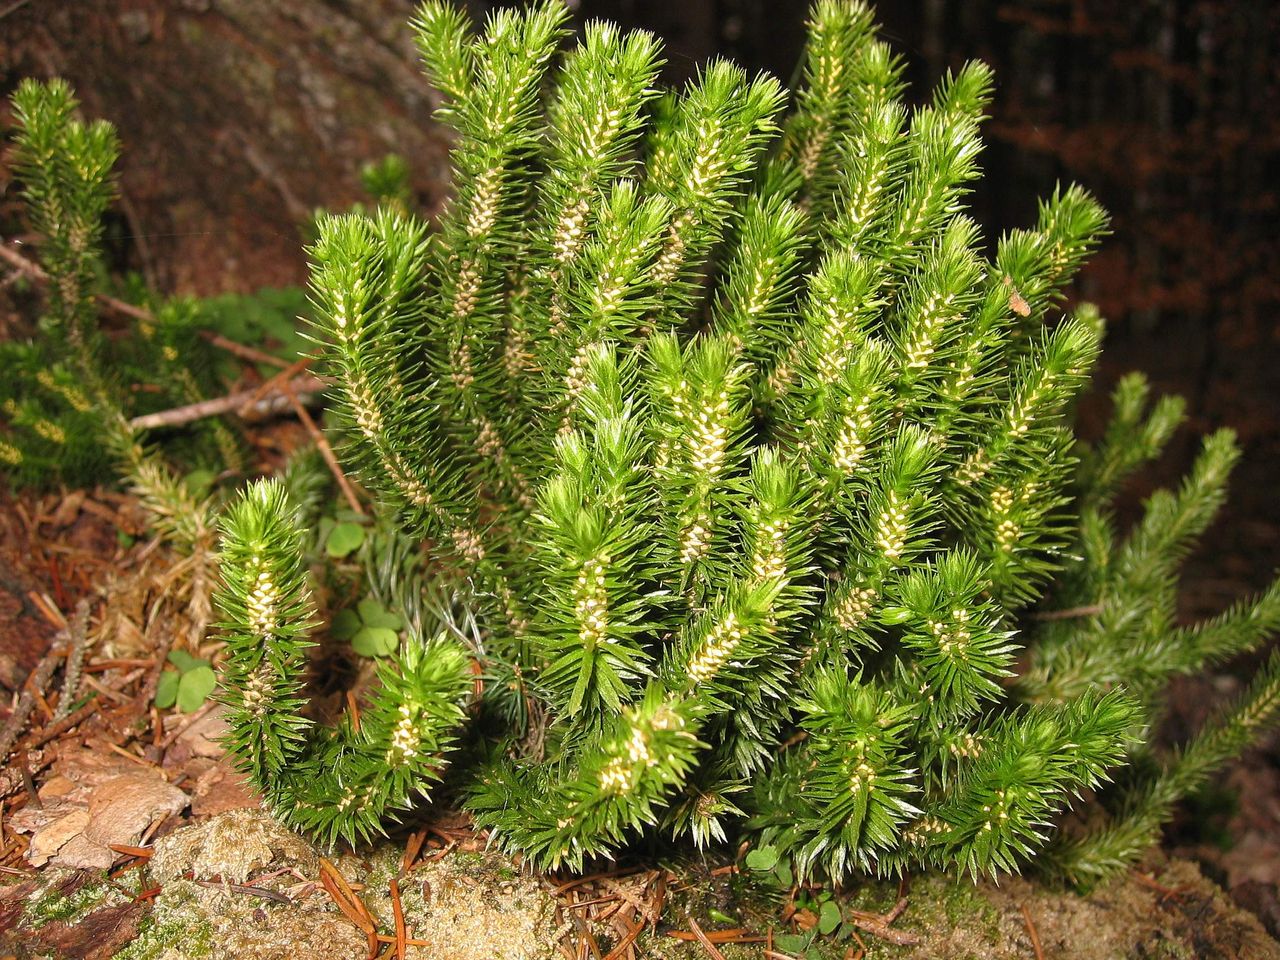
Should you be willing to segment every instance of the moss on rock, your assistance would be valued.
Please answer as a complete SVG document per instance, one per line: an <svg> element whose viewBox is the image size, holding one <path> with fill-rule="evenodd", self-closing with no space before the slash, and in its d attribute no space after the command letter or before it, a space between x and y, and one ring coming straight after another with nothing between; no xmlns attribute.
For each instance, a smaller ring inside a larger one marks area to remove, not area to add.
<svg viewBox="0 0 1280 960"><path fill-rule="evenodd" d="M158 840L150 869L123 875L120 886L83 874L49 870L28 897L17 933L34 945L58 930L121 910L141 886L160 886L153 910L115 960L343 960L367 956L368 941L318 884L318 851L258 811L232 811ZM1036 930L1045 955L1060 960L1166 960L1219 957L1241 960L1280 960L1280 946L1189 862L1152 858L1144 875L1131 874L1084 897L1020 878L977 884L936 875L911 878L906 908L891 925L895 934L913 942L891 943L863 929L859 935L869 948L868 960L1021 960L1035 956L1024 908ZM409 937L426 944L407 949L410 960L552 960L560 939L576 940L572 923L559 924L551 884L496 854L456 852L418 864L407 876L399 876L402 848L389 842L366 856L345 855L335 861L386 933L395 930L390 885L397 878ZM790 929L779 921L788 893L750 873L711 875L703 864L688 863L676 870L659 928L642 933L636 952L647 960L707 960L703 946L671 937L672 930L689 930L691 917L707 932L732 926L784 936ZM900 896L897 882L868 881L843 890L837 899L847 920L853 911L883 915ZM840 960L855 941L821 936L806 950L786 951L810 960ZM757 960L760 944L718 946L726 960ZM592 931L606 953L617 933L602 926Z"/></svg>
<svg viewBox="0 0 1280 960"><path fill-rule="evenodd" d="M409 876L399 879L402 907L413 938L430 945L410 947L406 955L410 960L546 960L556 954L555 902L544 880L514 870L510 861L495 854L456 853L418 865ZM364 901L386 930L391 930L394 921L389 882L399 871L401 851L387 848L374 858L365 877Z"/></svg>
<svg viewBox="0 0 1280 960"><path fill-rule="evenodd" d="M150 866L153 877L162 882L177 878L189 872L197 879L219 878L234 883L243 883L252 874L272 864L289 867L309 876L318 870L318 856L311 846L264 811L256 809L237 809L173 833L157 842Z"/></svg>
<svg viewBox="0 0 1280 960"><path fill-rule="evenodd" d="M335 960L367 956L367 939L340 911L315 880L319 872L319 852L261 811L236 809L158 840L149 875L161 888L152 913L137 939L116 955L116 960ZM548 960L556 950L555 904L544 881L514 869L511 862L495 855L458 853L419 865L409 876L400 878L401 902L411 937L431 946L409 946L409 960ZM367 856L346 855L336 859L337 868L356 889L384 932L395 929L389 882L398 875L402 849L386 843Z"/></svg>

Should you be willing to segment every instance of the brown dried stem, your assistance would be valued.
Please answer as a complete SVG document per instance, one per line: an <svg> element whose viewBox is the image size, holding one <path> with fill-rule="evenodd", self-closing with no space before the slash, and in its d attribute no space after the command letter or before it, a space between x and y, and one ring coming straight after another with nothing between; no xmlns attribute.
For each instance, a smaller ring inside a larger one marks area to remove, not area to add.
<svg viewBox="0 0 1280 960"><path fill-rule="evenodd" d="M54 644L33 670L23 685L21 694L11 715L0 732L0 763L7 759L36 705L38 700L42 698L60 661L66 656L67 648L65 644L67 635L65 631L55 640Z"/></svg>
<svg viewBox="0 0 1280 960"><path fill-rule="evenodd" d="M0 258L20 272L40 282L48 282L48 274L37 264L29 260L11 248L7 240L0 238ZM154 321L154 316L145 309L106 294L94 294L95 299L105 307L115 312L143 321Z"/></svg>
<svg viewBox="0 0 1280 960"><path fill-rule="evenodd" d="M134 418L128 422L132 430L147 430L184 425L199 420L228 413L251 414L257 419L292 408L294 402L284 390L274 391L259 397L259 389L255 388ZM318 396L329 386L326 380L307 375L287 384L299 404L318 403Z"/></svg>

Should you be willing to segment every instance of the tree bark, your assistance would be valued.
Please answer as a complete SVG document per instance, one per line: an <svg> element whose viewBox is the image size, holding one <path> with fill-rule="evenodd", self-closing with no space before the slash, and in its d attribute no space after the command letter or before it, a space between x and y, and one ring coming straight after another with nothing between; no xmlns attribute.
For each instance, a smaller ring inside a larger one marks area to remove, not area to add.
<svg viewBox="0 0 1280 960"><path fill-rule="evenodd" d="M446 184L447 144L444 130L430 120L434 94L419 71L408 22L415 5L409 0L147 0L30 0L0 9L0 83L7 94L23 76L63 76L75 85L87 117L108 119L118 127L122 141L119 217L107 232L115 262L139 271L159 289L200 294L299 283L303 276L305 228L314 208L340 209L361 197L358 175L362 164L396 151L408 160L421 203L428 211L439 204Z"/></svg>

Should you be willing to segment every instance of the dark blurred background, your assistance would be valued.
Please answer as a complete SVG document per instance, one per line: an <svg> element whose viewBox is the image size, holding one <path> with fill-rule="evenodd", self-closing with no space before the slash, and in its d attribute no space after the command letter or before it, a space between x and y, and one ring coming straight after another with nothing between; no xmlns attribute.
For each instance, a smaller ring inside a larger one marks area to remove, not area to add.
<svg viewBox="0 0 1280 960"><path fill-rule="evenodd" d="M990 237L1034 219L1036 199L1061 181L1078 181L1097 195L1112 214L1114 232L1082 276L1075 295L1098 302L1111 325L1098 385L1082 414L1090 430L1106 415L1106 394L1119 376L1135 367L1147 371L1158 390L1186 395L1192 420L1160 468L1144 478L1126 512L1154 485L1173 483L1196 451L1196 435L1225 424L1238 429L1247 450L1233 486L1234 499L1188 572L1187 615L1216 611L1247 587L1264 587L1280 562L1280 142L1280 4L1263 0L1036 0L881 0L876 4L885 37L906 57L913 95L921 99L944 72L976 57L994 66L997 86L974 211ZM583 0L581 12L653 30L669 40L671 78L684 79L701 60L719 53L790 79L803 41L806 3L759 0Z"/></svg>
<svg viewBox="0 0 1280 960"><path fill-rule="evenodd" d="M1082 414L1087 424L1097 424L1116 376L1136 366L1149 372L1158 389L1186 394L1193 421L1150 482L1172 482L1194 452L1194 435L1221 424L1236 427L1247 446L1231 508L1190 570L1189 613L1212 612L1246 588L1261 588L1280 564L1280 394L1280 228L1280 114L1280 4L1255 0L1035 0L885 0L877 5L885 34L907 59L915 97L923 98L942 72L976 56L993 64L998 84L975 212L991 236L1033 218L1036 199L1062 180L1079 181L1097 194L1114 216L1114 233L1083 275L1076 294L1099 302L1112 325L1097 392ZM90 115L112 119L123 135L122 202L111 235L116 266L138 272L162 289L205 293L302 282L301 225L317 206L340 207L359 197L358 166L393 150L407 157L424 207L438 205L443 193L447 143L430 119L432 95L418 73L407 27L411 0L0 0L0 87L7 93L23 75L64 75L74 83ZM789 0L579 0L580 17L606 17L657 32L668 42L668 80L685 80L706 57L722 54L789 79L803 43L806 4ZM472 11L482 17L487 4L471 0Z"/></svg>

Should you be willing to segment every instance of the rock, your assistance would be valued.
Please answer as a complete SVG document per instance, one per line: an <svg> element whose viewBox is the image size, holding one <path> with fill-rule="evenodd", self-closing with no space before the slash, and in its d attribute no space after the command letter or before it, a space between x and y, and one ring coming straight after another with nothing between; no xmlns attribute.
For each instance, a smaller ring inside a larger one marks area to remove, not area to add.
<svg viewBox="0 0 1280 960"><path fill-rule="evenodd" d="M296 869L306 877L313 877L318 870L318 856L307 843L264 811L255 809L237 809L208 819L203 822L174 832L156 842L150 868L153 876L162 883L173 880L190 871L196 880L217 878L234 883L243 883L254 873L273 866Z"/></svg>
<svg viewBox="0 0 1280 960"><path fill-rule="evenodd" d="M1045 957L1054 960L1126 960L1130 958L1220 958L1234 960L1280 960L1280 945L1269 936L1254 916L1236 907L1222 889L1203 877L1195 865L1183 860L1164 860L1154 853L1146 873L1131 872L1085 896L1022 878L1008 878L997 884L931 875L912 877L906 892L907 906L888 928L904 942L896 944L861 932L873 958L904 960L1025 960L1036 956L1028 915ZM884 914L892 908L899 897L897 882L868 881L849 888L849 906L869 914ZM642 936L640 954L651 960L706 960L701 946L653 933ZM724 886L709 883L667 906L666 922L687 929L686 913L704 917L707 907L725 894ZM777 914L776 903L737 901L726 908L751 929L764 929ZM756 960L758 946L724 945L719 948L727 960ZM822 960L842 958L848 943L816 940Z"/></svg>
<svg viewBox="0 0 1280 960"><path fill-rule="evenodd" d="M510 861L496 854L456 853L420 864L400 882L402 904L412 937L431 945L410 947L405 955L410 960L545 960L556 955L555 902L542 879L514 869ZM393 913L388 884L399 868L400 851L392 849L376 860L367 880L366 904L387 930L393 929Z"/></svg>
<svg viewBox="0 0 1280 960"><path fill-rule="evenodd" d="M183 960L197 955L230 960L291 960L293 956L322 960L366 956L367 940L315 880L320 874L319 852L260 810L232 810L156 840L149 878L161 887L148 933L156 953L137 948L137 954ZM517 871L501 856L456 852L441 859L425 861L399 880L402 907L411 938L431 946L408 946L407 960L548 960L556 954L556 903L542 880ZM354 885L382 932L395 929L389 882L398 875L403 850L387 843L368 856L346 855L336 861L340 874ZM163 940L165 930L182 939L176 945ZM238 883L269 892L258 897Z"/></svg>
<svg viewBox="0 0 1280 960"><path fill-rule="evenodd" d="M314 879L319 875L319 853L262 811L236 810L179 830L158 841L148 869L161 889L150 925L131 955L178 960L293 960L344 960L366 956L368 941ZM407 960L548 960L556 955L555 903L543 880L517 871L500 856L458 853L421 864L400 880L401 901L410 938L431 946L408 946ZM337 868L354 887L384 933L395 929L389 882L398 875L402 850L389 842L366 858L350 855L338 859ZM257 895L243 885L248 882L266 895ZM206 882L215 876L226 883Z"/></svg>
<svg viewBox="0 0 1280 960"><path fill-rule="evenodd" d="M343 960L368 956L369 940L319 883L320 853L260 810L236 810L178 830L160 840L138 886L158 890L150 916L144 918L129 890L85 872L46 870L40 890L31 883L0 889L1 949L14 942L104 960L103 944L133 941L113 956L121 960ZM1027 960L1035 955L1033 928L1044 956L1060 960L1118 960L1122 958L1230 958L1234 960L1280 960L1280 945L1191 863L1153 855L1141 874L1135 871L1085 896L1016 877L995 885L932 875L910 878L905 909L888 924L868 920L859 933L873 957L895 960ZM354 890L384 936L396 928L389 884L397 878L408 938L407 960L551 960L578 937L546 879L523 872L499 854L455 851L400 874L402 846L387 841L369 854L338 856L335 867ZM751 875L707 874L705 865L691 864L669 886L660 928L642 933L635 954L648 960L707 960L703 946L671 937L672 930L689 930L691 916L709 933L728 925L783 934L780 896L751 884ZM867 881L849 887L840 898L846 916L887 914L900 896L897 882ZM851 938L818 938L806 956L838 960L858 946ZM760 945L719 944L724 960L759 960ZM603 955L613 949L617 930L595 922L591 928ZM623 891L616 883L613 892L646 907L644 889Z"/></svg>

